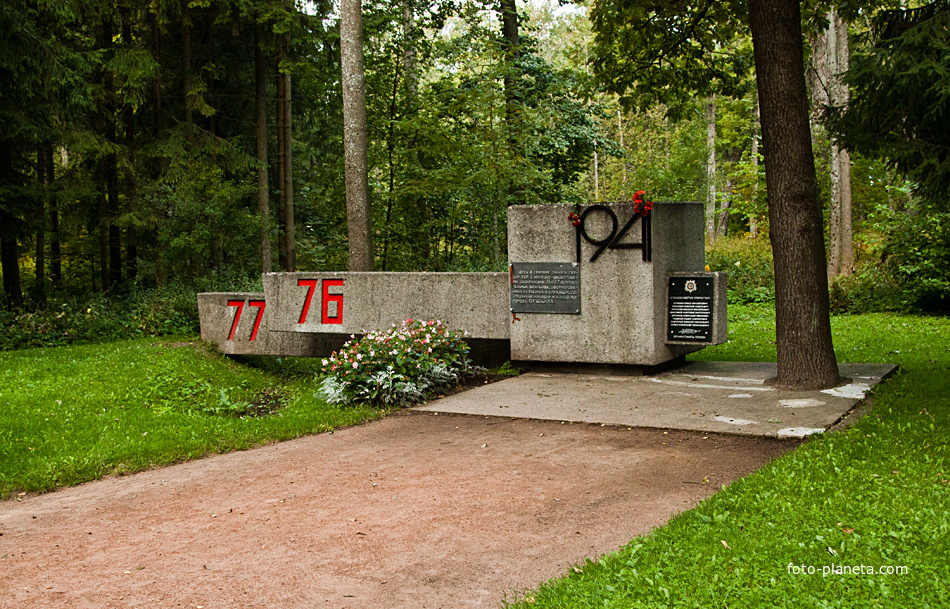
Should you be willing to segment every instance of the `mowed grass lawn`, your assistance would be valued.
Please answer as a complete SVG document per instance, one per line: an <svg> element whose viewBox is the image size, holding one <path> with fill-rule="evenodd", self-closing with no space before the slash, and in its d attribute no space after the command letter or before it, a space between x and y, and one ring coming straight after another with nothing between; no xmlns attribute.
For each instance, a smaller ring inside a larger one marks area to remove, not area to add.
<svg viewBox="0 0 950 609"><path fill-rule="evenodd" d="M270 362L270 372L238 363L208 350L199 342L173 342L145 339L105 344L34 349L0 353L0 498L23 492L45 491L94 479L111 474L123 474L221 452L249 448L270 442L328 430L382 416L375 409L329 406L313 396L316 386L306 364L296 366L305 372L294 379L294 361ZM289 372L275 375L273 369Z"/></svg>
<svg viewBox="0 0 950 609"><path fill-rule="evenodd" d="M662 527L597 562L575 565L562 577L524 595L517 608L772 607L950 607L950 319L878 314L833 318L833 326L838 362L887 362L901 365L900 372L875 389L872 413L845 432L818 436L752 475L731 484L693 510L681 514ZM774 320L768 308L730 307L730 343L698 353L693 359L732 360L775 360Z"/></svg>

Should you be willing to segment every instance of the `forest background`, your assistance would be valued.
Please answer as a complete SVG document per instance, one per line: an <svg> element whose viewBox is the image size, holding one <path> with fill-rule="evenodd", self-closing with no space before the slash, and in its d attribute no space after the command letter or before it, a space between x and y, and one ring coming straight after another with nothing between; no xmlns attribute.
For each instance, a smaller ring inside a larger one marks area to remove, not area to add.
<svg viewBox="0 0 950 609"><path fill-rule="evenodd" d="M171 0L13 1L0 7L0 220L4 308L1 320L10 330L0 347L48 344L140 333L194 332L197 324L194 295L198 291L256 289L266 270L345 270L349 265L339 10L330 2ZM703 200L707 210L707 261L712 269L730 272L730 302L770 302L774 294L754 75L731 83L731 96L694 98L685 84L670 104L611 94L595 72L598 47L586 6L536 2L520 5L512 36L510 3L387 1L363 2L369 200L376 271L502 271L506 265L506 209L510 204L620 201L643 189L652 200ZM950 310L950 223L945 194L921 193L913 173L883 152L850 155L849 200L842 200L841 151L825 128L825 106L841 104L835 84L850 55L864 58L878 52L873 34L875 8L844 23L821 12L805 25L815 158L828 233L832 304L836 312L893 310L944 313ZM737 27L727 51L732 60L752 63L749 33ZM677 87L675 79L655 87Z"/></svg>

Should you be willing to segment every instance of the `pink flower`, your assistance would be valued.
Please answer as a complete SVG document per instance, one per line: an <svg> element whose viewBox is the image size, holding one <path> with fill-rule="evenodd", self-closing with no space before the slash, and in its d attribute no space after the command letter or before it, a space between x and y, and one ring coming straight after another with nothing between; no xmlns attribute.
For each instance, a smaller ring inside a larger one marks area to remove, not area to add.
<svg viewBox="0 0 950 609"><path fill-rule="evenodd" d="M357 369L358 365L358 363L354 361L352 365L353 369Z"/></svg>

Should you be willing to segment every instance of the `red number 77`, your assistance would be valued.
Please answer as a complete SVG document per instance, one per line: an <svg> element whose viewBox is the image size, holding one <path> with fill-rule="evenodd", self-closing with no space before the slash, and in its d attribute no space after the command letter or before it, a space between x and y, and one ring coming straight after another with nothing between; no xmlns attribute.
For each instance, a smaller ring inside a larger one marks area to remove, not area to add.
<svg viewBox="0 0 950 609"><path fill-rule="evenodd" d="M246 303L251 307L259 308L249 340L255 341L258 333L259 327L261 323L264 311L266 307L266 302L261 300L251 300ZM242 314L245 301L237 300L228 300L228 307L237 307L228 338L228 341L233 341Z"/></svg>

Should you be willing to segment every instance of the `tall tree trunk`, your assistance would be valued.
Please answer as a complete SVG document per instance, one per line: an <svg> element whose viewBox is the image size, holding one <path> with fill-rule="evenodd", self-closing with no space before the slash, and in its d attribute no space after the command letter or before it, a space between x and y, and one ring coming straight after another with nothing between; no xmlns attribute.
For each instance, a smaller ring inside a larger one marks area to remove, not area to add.
<svg viewBox="0 0 950 609"><path fill-rule="evenodd" d="M716 103L715 96L711 95L706 106L707 144L707 162L706 166L707 188L707 196L705 210L705 217L706 223L705 232L706 240L711 243L715 243L716 239Z"/></svg>
<svg viewBox="0 0 950 609"><path fill-rule="evenodd" d="M515 64L520 54L519 48L520 44L519 26L517 12L516 0L499 0L499 10L502 20L502 36L504 41L507 67L504 78L504 82L506 105L506 119L510 128L515 119L517 100L518 95L516 89L517 85L515 75Z"/></svg>
<svg viewBox="0 0 950 609"><path fill-rule="evenodd" d="M594 191L595 195L594 198L595 202L600 202L599 189L599 163L598 154L595 149L593 157L593 171Z"/></svg>
<svg viewBox="0 0 950 609"><path fill-rule="evenodd" d="M182 20L182 45L183 71L182 90L184 98L184 120L186 128L186 140L189 145L191 144L193 135L193 99L191 93L192 86L191 73L191 62L192 58L191 47L191 21L189 9L189 0L181 0Z"/></svg>
<svg viewBox="0 0 950 609"><path fill-rule="evenodd" d="M120 228L115 222L119 212L117 163L115 154L107 156L107 172L106 181L108 200L108 231L109 275L108 290L114 290L122 283L121 236Z"/></svg>
<svg viewBox="0 0 950 609"><path fill-rule="evenodd" d="M812 150L805 79L800 7L797 0L749 0L749 14L762 116L762 130L769 204L770 238L772 243L776 297L777 385L802 389L824 388L836 385L840 380L831 335L826 262L823 238L823 223Z"/></svg>
<svg viewBox="0 0 950 609"><path fill-rule="evenodd" d="M131 282L137 277L138 252L137 251L138 239L135 221L135 192L136 188L135 171L135 117L133 108L130 104L126 104L123 111L125 126L125 144L128 158L123 186L128 218L125 231L126 237L126 279ZM132 21L130 17L128 7L123 7L122 12L122 39L126 48L131 49L134 45L132 34Z"/></svg>
<svg viewBox="0 0 950 609"><path fill-rule="evenodd" d="M521 123L519 109L521 98L519 87L520 34L516 0L499 0L499 8L502 24L502 36L505 53L504 89L505 97L505 122L507 129L506 139L511 164L524 156L519 127ZM501 252L501 238L497 217L506 206L524 199L524 189L517 177L519 173L517 167L512 167L512 171L504 178L508 182L507 191L507 201L499 200L493 211L493 235L495 252ZM496 255L495 270L499 270L500 255Z"/></svg>
<svg viewBox="0 0 950 609"><path fill-rule="evenodd" d="M46 303L46 240L47 204L52 186L47 181L48 172L46 166L47 157L46 150L49 146L42 145L37 148L37 158L36 169L37 181L43 184L42 194L37 198L38 209L36 210L38 218L36 235L35 252L35 298L38 306L45 307Z"/></svg>
<svg viewBox="0 0 950 609"><path fill-rule="evenodd" d="M732 202L733 188L732 178L727 177L718 218L717 235L724 237L727 235L730 216L730 210Z"/></svg>
<svg viewBox="0 0 950 609"><path fill-rule="evenodd" d="M830 24L820 38L821 52L815 52L818 63L816 71L819 82L812 89L817 92L813 107L816 116L828 105L833 105L835 101L835 83L837 68L837 13L833 10L827 16ZM841 183L839 153L837 144L832 141L829 168L830 179L828 276L832 279L839 276L841 269Z"/></svg>
<svg viewBox="0 0 950 609"><path fill-rule="evenodd" d="M100 283L102 291L108 291L109 281L108 263L109 257L109 235L107 213L107 199L106 192L97 193L97 221L99 239ZM104 185L101 179L99 182L101 188Z"/></svg>
<svg viewBox="0 0 950 609"><path fill-rule="evenodd" d="M278 174L277 179L278 191L277 210L278 238L278 264L280 269L284 271L288 270L288 261L286 231L284 225L286 199L285 194L285 179L286 165L284 161L285 150L284 141L285 136L283 103L285 82L280 71L280 65L283 54L281 45L278 40L278 57L276 77L276 101L275 105L276 121L277 165Z"/></svg>
<svg viewBox="0 0 950 609"><path fill-rule="evenodd" d="M162 83L161 70L153 80L153 112L152 116L153 122L152 128L154 137L157 137L161 130L162 96ZM161 31L158 20L158 16L154 13L150 13L149 19L153 43L152 54L157 59L161 57Z"/></svg>
<svg viewBox="0 0 950 609"><path fill-rule="evenodd" d="M292 89L291 75L289 71L283 74L284 82L283 119L284 135L283 141L284 147L284 185L282 190L284 194L283 221L285 236L287 267L287 271L296 271L295 225L294 214L293 183L293 156L292 152L293 138L292 103L291 105Z"/></svg>
<svg viewBox="0 0 950 609"><path fill-rule="evenodd" d="M54 190L50 190L49 194L50 260L50 280L54 289L58 289L61 285L62 277L62 262L61 241L59 231L59 222L58 199ZM45 150L47 156L45 165L47 173L45 179L52 189L55 179L55 168L53 146L47 146Z"/></svg>
<svg viewBox="0 0 950 609"><path fill-rule="evenodd" d="M670 137L670 125L668 117L664 116L664 124L665 140L664 144L665 160L665 168L668 172L671 168L671 160Z"/></svg>
<svg viewBox="0 0 950 609"><path fill-rule="evenodd" d="M619 107L617 111L618 117L618 128L620 148L622 153L621 161L622 163L622 175L624 190L628 181L627 162L627 156L624 142L624 138L622 114L622 111Z"/></svg>
<svg viewBox="0 0 950 609"><path fill-rule="evenodd" d="M6 308L17 310L22 309L24 304L21 286L19 268L19 256L17 238L3 230L0 234L0 269L2 269ZM11 215L4 211L0 211L0 220L8 227L13 226L14 221Z"/></svg>
<svg viewBox="0 0 950 609"><path fill-rule="evenodd" d="M256 149L258 188L258 199L261 228L260 236L261 242L261 265L262 273L268 273L272 271L270 228L268 157L266 78L264 58L262 46L263 42L259 23L255 23L254 30L254 51L256 95L256 133L257 145Z"/></svg>
<svg viewBox="0 0 950 609"><path fill-rule="evenodd" d="M343 99L345 173L349 246L349 270L354 271L372 271L374 266L368 180L365 82L363 60L363 37L361 11L361 0L341 0L341 67Z"/></svg>
<svg viewBox="0 0 950 609"><path fill-rule="evenodd" d="M759 127L760 119L758 93L756 92L754 98L754 107L755 121L754 121L750 154L754 170L755 177L752 188L753 196L753 200L757 200L759 182L758 177L759 155ZM749 231L751 238L757 238L758 234L758 214L754 212L748 216L749 226Z"/></svg>
<svg viewBox="0 0 950 609"><path fill-rule="evenodd" d="M851 164L850 153L833 141L832 153L833 164L837 165L838 182L837 187L837 205L839 209L839 254L839 273L850 276L854 266L852 201L851 184ZM835 63L831 89L832 103L836 106L846 106L849 100L849 88L842 78L849 66L848 24L833 10L834 18L832 25L835 30Z"/></svg>

